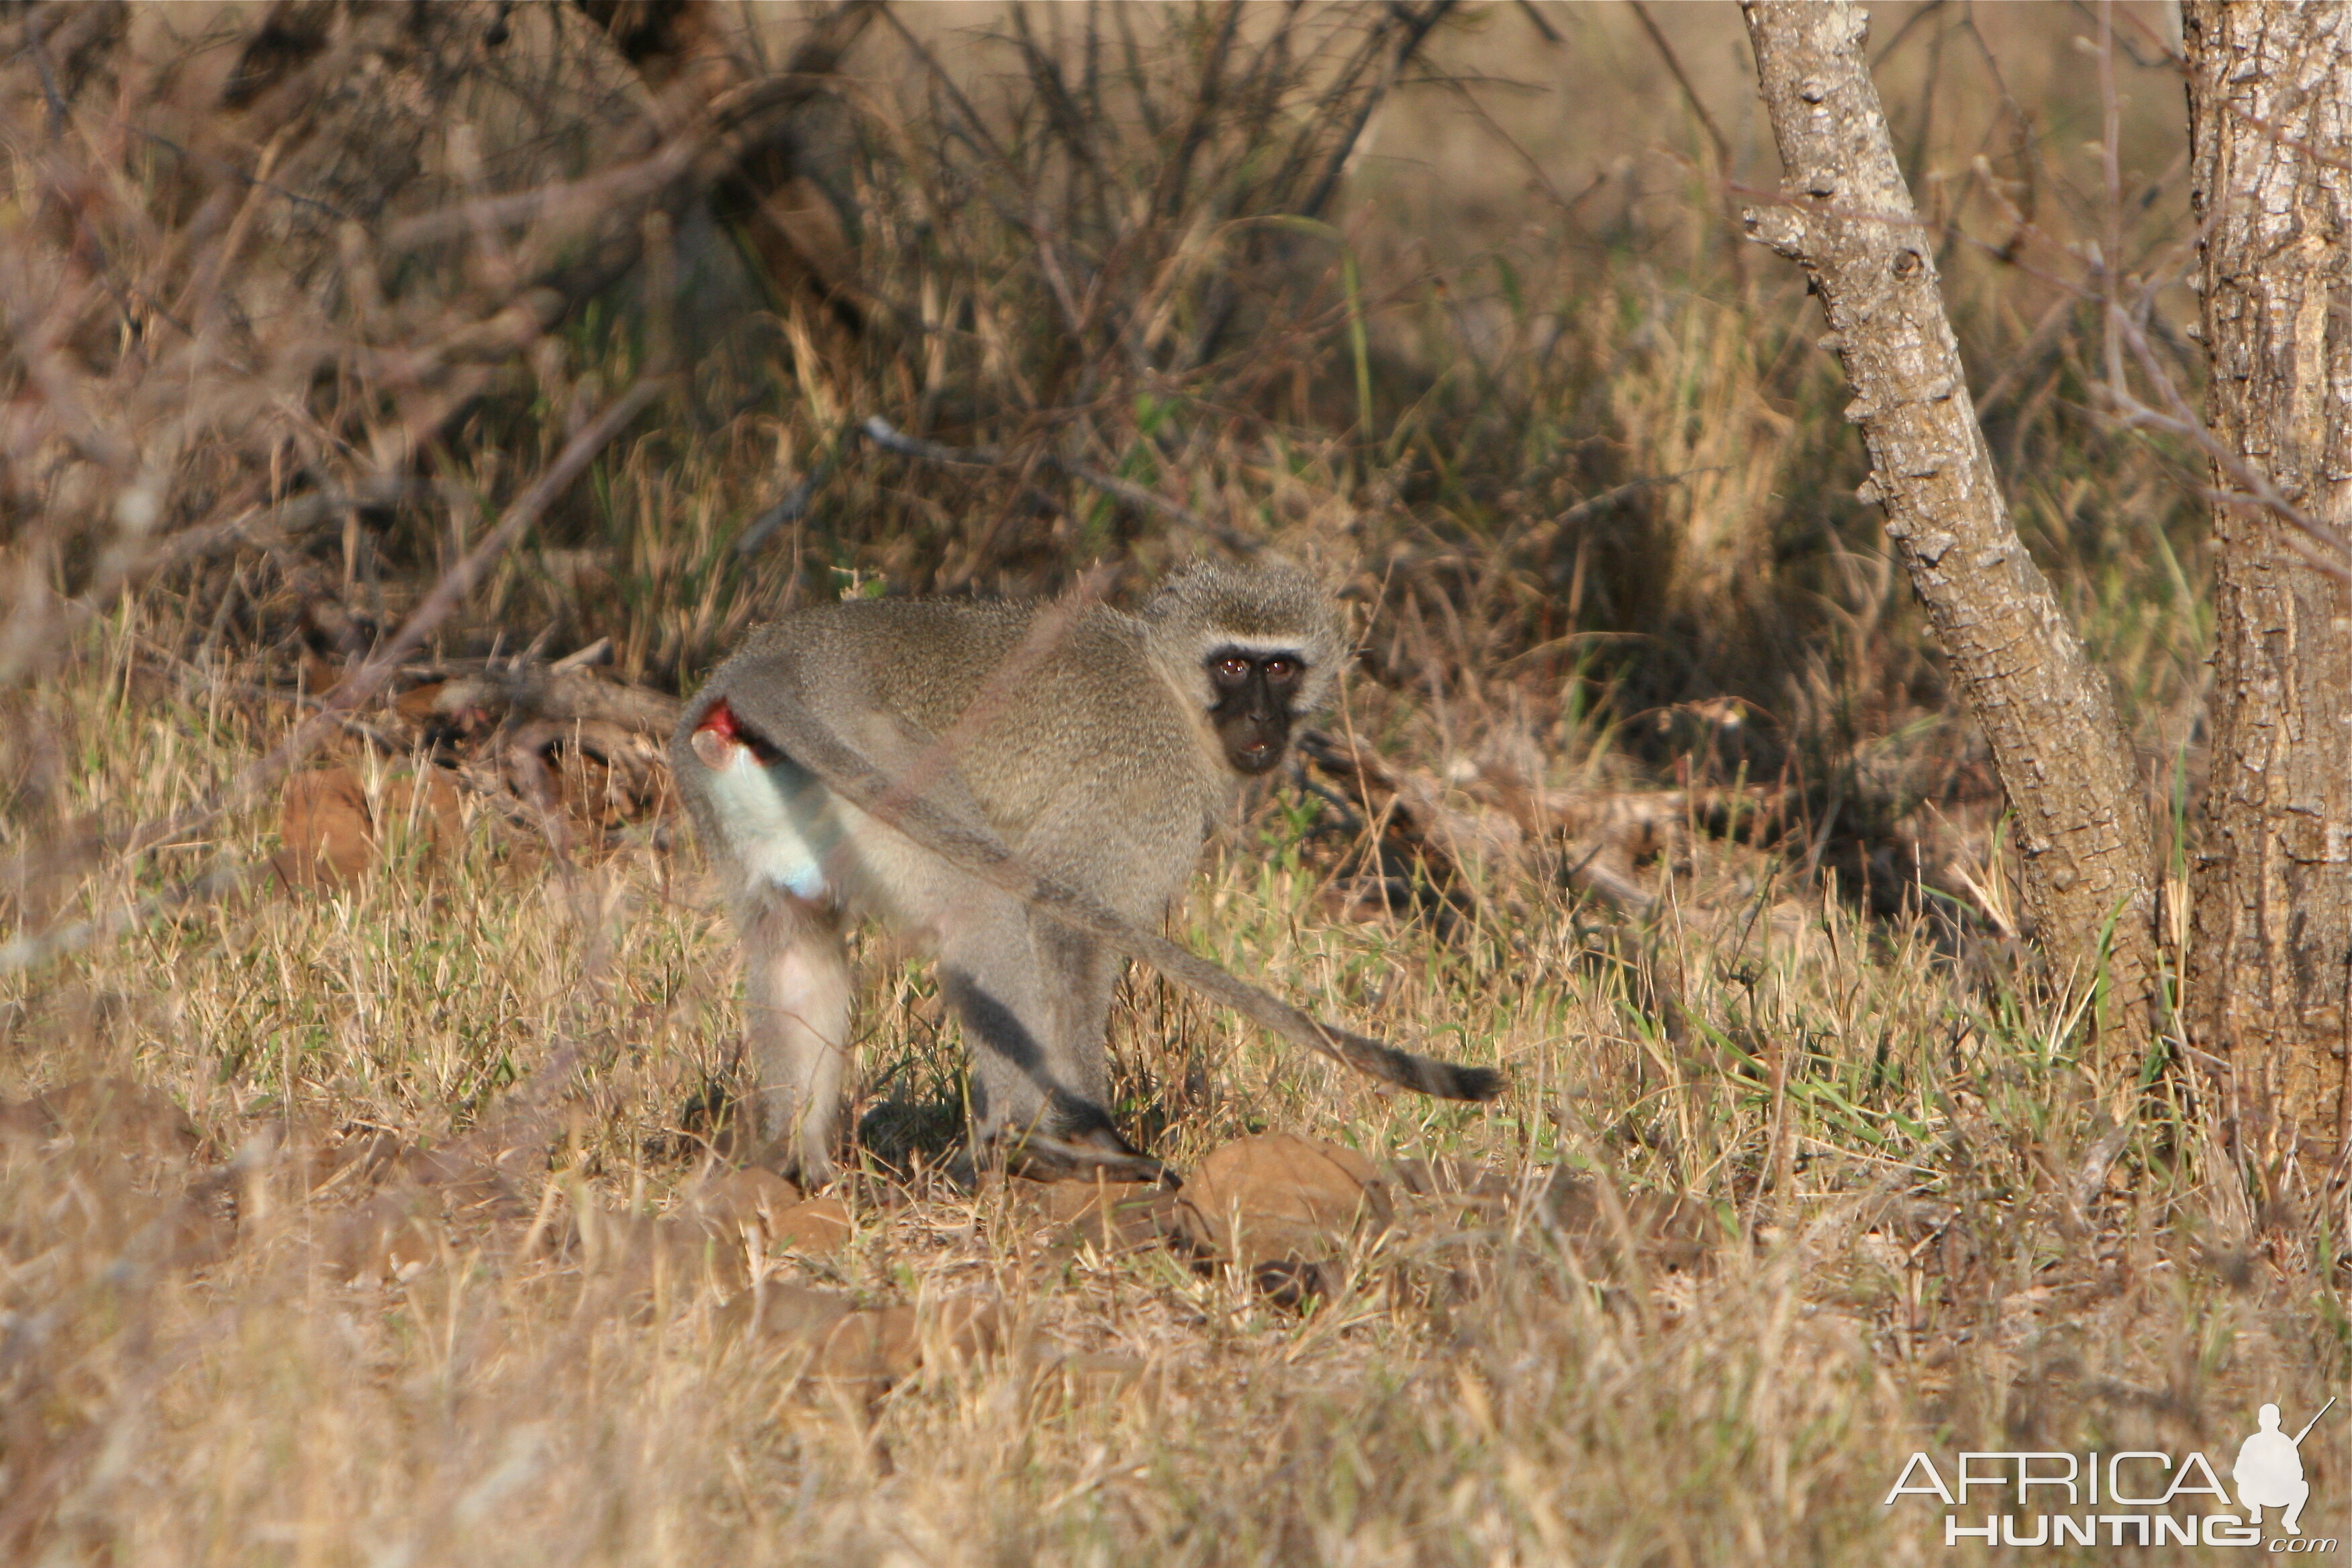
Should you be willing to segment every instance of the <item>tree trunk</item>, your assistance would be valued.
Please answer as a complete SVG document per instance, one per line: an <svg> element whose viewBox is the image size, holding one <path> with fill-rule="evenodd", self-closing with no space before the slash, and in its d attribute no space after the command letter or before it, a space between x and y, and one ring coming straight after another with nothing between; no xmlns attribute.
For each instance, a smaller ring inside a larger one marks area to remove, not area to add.
<svg viewBox="0 0 2352 1568"><path fill-rule="evenodd" d="M2294 1154L2332 1164L2352 1129L2352 1081L2345 1068L2352 981L2352 598L2342 581L2296 553L2303 537L2252 500L2221 500L2214 511L2216 648L2209 783L2195 848L2188 1010L2200 1045L2229 1065L2226 1107L2233 1146L2252 1166L2277 1176ZM2212 482L2221 497L2242 496L2251 470L2304 515L2341 530L2352 511L2352 4L2223 4L2195 0L2185 10L2194 208L2202 239L2203 332L2210 357L2208 424L2231 464L2216 459Z"/></svg>
<svg viewBox="0 0 2352 1568"><path fill-rule="evenodd" d="M2085 984L2105 965L2108 997L2097 1015L2110 1080L2119 1088L2150 1037L2158 1001L2147 806L2105 676L2093 668L2011 522L1940 298L1933 254L1900 171L1864 50L1866 20L1854 5L1806 0L1743 0L1762 91L1784 169L1784 204L1745 214L1750 234L1807 268L1832 331L1829 339L1857 394L1847 416L1861 425L1874 472L1863 493L1883 503L1889 534L1952 668L1962 701L1987 737L2016 828L2024 899L2043 952L2060 975Z"/></svg>

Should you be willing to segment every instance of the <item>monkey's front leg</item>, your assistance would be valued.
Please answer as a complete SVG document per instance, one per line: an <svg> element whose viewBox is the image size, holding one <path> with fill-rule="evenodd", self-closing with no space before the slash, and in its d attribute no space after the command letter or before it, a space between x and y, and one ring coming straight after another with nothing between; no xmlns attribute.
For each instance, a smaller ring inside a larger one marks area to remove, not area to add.
<svg viewBox="0 0 2352 1568"><path fill-rule="evenodd" d="M772 1159L805 1185L819 1185L832 1176L850 1040L851 980L838 919L831 910L778 889L756 891L740 919L746 976L745 1023L757 1084L760 1130Z"/></svg>

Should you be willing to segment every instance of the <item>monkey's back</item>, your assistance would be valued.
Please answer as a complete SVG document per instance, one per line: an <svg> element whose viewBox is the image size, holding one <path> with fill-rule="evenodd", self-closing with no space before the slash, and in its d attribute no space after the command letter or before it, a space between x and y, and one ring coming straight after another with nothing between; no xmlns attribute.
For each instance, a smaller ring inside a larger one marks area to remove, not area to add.
<svg viewBox="0 0 2352 1568"><path fill-rule="evenodd" d="M1148 658L1144 624L1108 606L1091 606L1055 627L1063 608L1051 603L878 600L811 605L758 629L716 673L689 710L688 725L717 698L768 681L779 682L821 720L887 771L933 774L944 766L961 789L914 780L917 787L948 799L965 792L990 826L1042 870L1086 874L1140 917L1173 895L1194 861L1209 822L1232 797L1232 778L1209 749L1204 716L1195 716ZM944 754L925 756L942 737L951 741ZM897 734L877 731L877 716L893 723Z"/></svg>

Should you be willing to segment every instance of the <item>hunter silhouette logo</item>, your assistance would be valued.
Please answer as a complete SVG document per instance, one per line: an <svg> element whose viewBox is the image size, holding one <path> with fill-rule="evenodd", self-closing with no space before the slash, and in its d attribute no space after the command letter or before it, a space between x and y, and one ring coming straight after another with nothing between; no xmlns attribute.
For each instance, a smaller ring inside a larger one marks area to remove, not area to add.
<svg viewBox="0 0 2352 1568"><path fill-rule="evenodd" d="M2310 1492L2303 1472L2299 1444L2336 1400L2333 1397L2291 1438L2280 1430L2281 1413L2276 1404L2263 1404L2258 1412L2258 1430L2242 1442L2232 1469L2240 1503L2252 1525L2261 1525L2263 1508L2284 1509L2279 1523L2289 1535L2301 1535L2299 1517Z"/></svg>
<svg viewBox="0 0 2352 1568"><path fill-rule="evenodd" d="M2303 1464L2302 1443L2338 1401L2333 1396L2295 1432L2283 1430L2281 1407L2266 1402L2256 1412L2256 1429L2241 1443L2226 1473L2201 1451L1967 1451L1948 1458L1944 1468L1926 1452L1913 1452L1880 1506L1893 1508L1906 1498L1932 1499L1942 1505L1944 1545L1981 1542L1988 1547L2163 1547L2168 1545L2250 1548L2278 1554L2334 1554L2340 1547L2336 1538L2305 1535L2301 1521L2312 1490Z"/></svg>

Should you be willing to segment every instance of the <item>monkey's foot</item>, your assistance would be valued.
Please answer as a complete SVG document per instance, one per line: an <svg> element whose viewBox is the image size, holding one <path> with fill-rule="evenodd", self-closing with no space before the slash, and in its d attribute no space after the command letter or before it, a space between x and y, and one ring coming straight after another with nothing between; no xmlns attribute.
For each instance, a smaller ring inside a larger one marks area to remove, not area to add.
<svg viewBox="0 0 2352 1568"><path fill-rule="evenodd" d="M1003 1135L993 1142L993 1152L1001 1152L1008 1170L1034 1181L1088 1179L1098 1173L1115 1179L1176 1185L1180 1181L1163 1163L1124 1145L1087 1139L1070 1141L1038 1132Z"/></svg>

